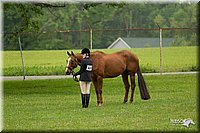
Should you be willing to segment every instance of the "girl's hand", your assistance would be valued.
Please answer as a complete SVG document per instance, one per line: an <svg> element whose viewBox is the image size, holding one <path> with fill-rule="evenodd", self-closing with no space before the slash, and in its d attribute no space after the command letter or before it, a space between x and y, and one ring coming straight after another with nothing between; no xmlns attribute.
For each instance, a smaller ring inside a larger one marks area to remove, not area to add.
<svg viewBox="0 0 200 133"><path fill-rule="evenodd" d="M79 82L78 78L74 75L73 76L74 81Z"/></svg>

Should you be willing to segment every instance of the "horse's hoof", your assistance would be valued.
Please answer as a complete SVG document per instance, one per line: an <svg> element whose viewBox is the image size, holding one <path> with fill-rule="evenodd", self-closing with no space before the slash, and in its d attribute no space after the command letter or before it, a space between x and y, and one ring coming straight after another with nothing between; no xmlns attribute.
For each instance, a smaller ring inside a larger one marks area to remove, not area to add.
<svg viewBox="0 0 200 133"><path fill-rule="evenodd" d="M124 100L124 103L127 103L128 100Z"/></svg>
<svg viewBox="0 0 200 133"><path fill-rule="evenodd" d="M100 103L99 102L98 107L101 107L103 105Z"/></svg>
<svg viewBox="0 0 200 133"><path fill-rule="evenodd" d="M130 100L130 103L133 103L133 100Z"/></svg>

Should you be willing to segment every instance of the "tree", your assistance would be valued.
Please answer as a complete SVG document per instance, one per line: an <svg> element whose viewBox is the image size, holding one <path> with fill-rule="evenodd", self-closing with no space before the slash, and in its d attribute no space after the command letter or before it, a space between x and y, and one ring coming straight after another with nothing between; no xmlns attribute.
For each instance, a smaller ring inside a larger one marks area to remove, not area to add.
<svg viewBox="0 0 200 133"><path fill-rule="evenodd" d="M66 33L54 32L61 30L87 30L91 28L94 29L117 29L140 28L157 28L156 22L163 28L172 27L189 27L193 26L196 27L197 23L196 16L196 4L168 4L136 3L126 4L122 3L118 4L108 3L90 3L70 4L61 2L63 3L4 3L4 50L13 49L18 49L18 42L16 34L26 32L25 34L21 34L23 49L65 49L89 47L89 32L64 32ZM158 37L158 31L135 30L131 31L125 30L119 31L93 31L93 44L94 48L105 48L111 44L115 40L119 37ZM178 43L181 45L195 45L194 39L197 34L193 31L189 31L185 32L181 31L163 31L163 37L172 37L180 40L174 44ZM48 31L50 32L43 33L43 32ZM13 34L6 34L8 33L15 33ZM31 32L30 34L26 33Z"/></svg>
<svg viewBox="0 0 200 133"><path fill-rule="evenodd" d="M196 8L197 8L195 4L191 4L193 5L180 5L181 8L180 8L175 12L173 14L170 18L170 25L173 27L185 28L188 27L192 28L196 27L197 22L196 17ZM174 36L176 39L172 45L180 46L181 45L196 45L196 39L194 39L196 37L194 31L186 31L188 32L180 31L176 31L176 34ZM193 41L195 40L195 42Z"/></svg>

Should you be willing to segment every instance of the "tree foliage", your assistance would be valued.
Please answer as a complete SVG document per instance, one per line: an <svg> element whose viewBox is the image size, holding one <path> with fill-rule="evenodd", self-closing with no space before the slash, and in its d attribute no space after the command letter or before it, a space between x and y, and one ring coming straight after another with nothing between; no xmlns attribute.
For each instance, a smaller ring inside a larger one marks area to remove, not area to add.
<svg viewBox="0 0 200 133"><path fill-rule="evenodd" d="M4 50L13 50L18 49L18 42L17 37L18 33L25 33L20 35L24 49L65 49L89 47L89 32L83 31L86 29L117 29L140 28L157 28L156 23L163 27L176 27L181 28L190 27L192 28L197 27L197 20L196 18L197 8L196 4L180 4L172 3L168 4L136 3L128 3L130 4L122 3L117 4L115 3L88 3L84 4L54 3L4 3ZM102 31L93 31L93 48L104 48L111 44L117 37L158 37L158 31L134 31L123 30L119 31L108 32ZM194 30L190 30L186 31L164 31L164 37L172 37L176 40L170 45L196 45L196 34ZM79 30L83 32L53 32L59 30Z"/></svg>

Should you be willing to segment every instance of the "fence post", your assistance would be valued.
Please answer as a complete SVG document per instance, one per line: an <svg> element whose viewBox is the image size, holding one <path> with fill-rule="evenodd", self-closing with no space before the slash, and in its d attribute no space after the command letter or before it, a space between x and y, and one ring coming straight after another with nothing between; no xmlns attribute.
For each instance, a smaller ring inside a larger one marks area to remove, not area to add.
<svg viewBox="0 0 200 133"><path fill-rule="evenodd" d="M162 67L162 48L163 44L162 33L162 28L159 27L160 33L160 74L162 75L163 70Z"/></svg>
<svg viewBox="0 0 200 133"><path fill-rule="evenodd" d="M162 48L163 44L162 33L162 29L158 23L156 23L159 28L160 34L160 39L159 37L160 43L159 42L160 46L160 74L161 76L163 71L162 66Z"/></svg>
<svg viewBox="0 0 200 133"><path fill-rule="evenodd" d="M92 29L90 27L90 50L92 50L92 35L93 37L92 33Z"/></svg>
<svg viewBox="0 0 200 133"><path fill-rule="evenodd" d="M22 50L21 42L20 35L18 35L19 46L20 50L20 54L22 62L22 68L23 80L25 80L25 76L24 65L24 61L23 57Z"/></svg>

